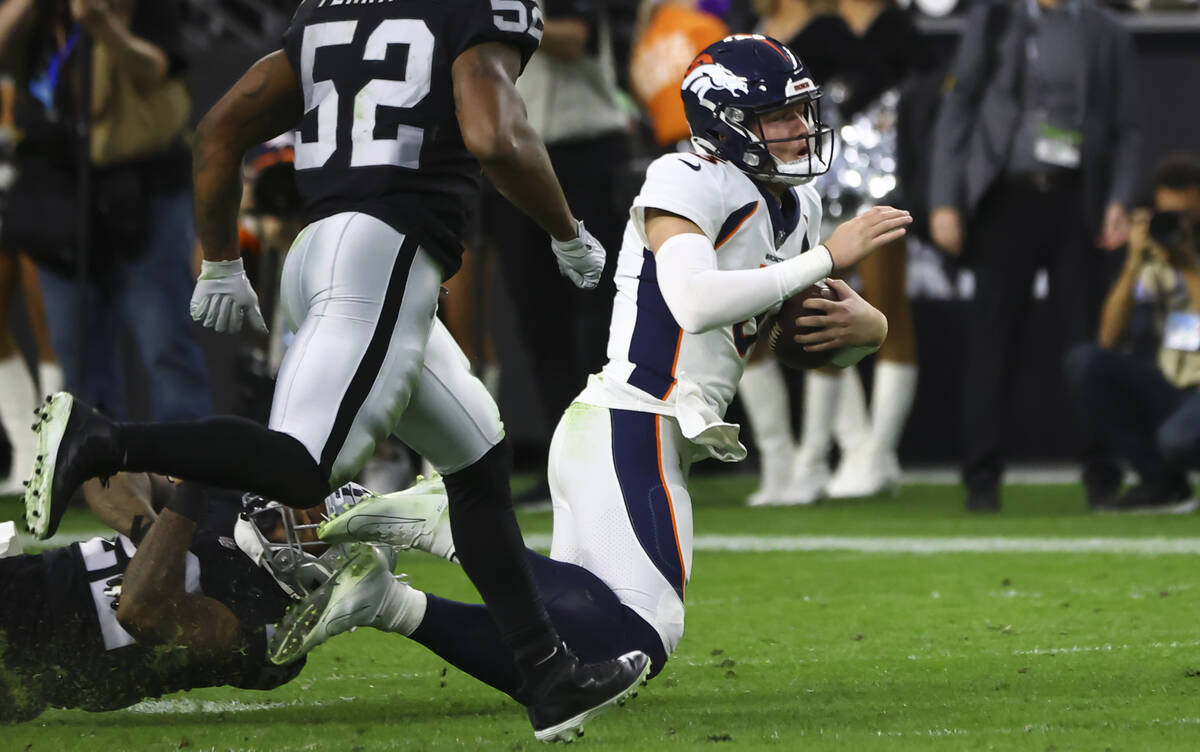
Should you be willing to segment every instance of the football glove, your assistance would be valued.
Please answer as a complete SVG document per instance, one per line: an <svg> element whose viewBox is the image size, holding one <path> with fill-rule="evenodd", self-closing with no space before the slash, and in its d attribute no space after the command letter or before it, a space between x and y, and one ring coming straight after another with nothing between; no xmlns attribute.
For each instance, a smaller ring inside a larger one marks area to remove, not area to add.
<svg viewBox="0 0 1200 752"><path fill-rule="evenodd" d="M241 331L244 320L248 320L250 327L264 334L269 333L260 309L257 297L245 273L243 262L240 258L232 261L203 261L200 274L190 302L191 317L205 327L223 333L232 334Z"/></svg>
<svg viewBox="0 0 1200 752"><path fill-rule="evenodd" d="M560 272L579 288L590 289L597 287L604 268L606 257L605 248L585 229L583 221L578 221L578 236L573 240L562 242L551 239L552 250L556 256Z"/></svg>

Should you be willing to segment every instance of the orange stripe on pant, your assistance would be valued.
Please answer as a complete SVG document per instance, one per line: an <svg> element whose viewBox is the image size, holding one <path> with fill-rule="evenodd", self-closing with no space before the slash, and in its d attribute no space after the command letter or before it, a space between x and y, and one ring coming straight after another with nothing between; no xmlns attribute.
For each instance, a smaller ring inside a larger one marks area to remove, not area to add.
<svg viewBox="0 0 1200 752"><path fill-rule="evenodd" d="M661 430L662 415L655 415L655 424L656 455L659 477L666 496L671 517L672 530L679 559L681 576L680 589L680 598L685 598L687 574L683 551L679 539L675 509L668 482L665 476L663 461Z"/></svg>

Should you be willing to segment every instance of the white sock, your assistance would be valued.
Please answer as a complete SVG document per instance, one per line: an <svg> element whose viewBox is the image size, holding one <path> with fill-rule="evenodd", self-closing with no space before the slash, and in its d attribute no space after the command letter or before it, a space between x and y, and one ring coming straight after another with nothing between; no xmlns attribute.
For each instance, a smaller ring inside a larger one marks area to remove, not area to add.
<svg viewBox="0 0 1200 752"><path fill-rule="evenodd" d="M37 441L29 426L33 421L33 411L37 404L35 384L23 358L18 354L0 361L0 421L12 447L12 466L10 477L25 479L32 472Z"/></svg>
<svg viewBox="0 0 1200 752"><path fill-rule="evenodd" d="M844 456L848 453L866 445L871 435L871 426L868 418L865 394L858 370L854 367L848 367L841 371L842 384L834 426L834 434Z"/></svg>
<svg viewBox="0 0 1200 752"><path fill-rule="evenodd" d="M427 597L425 593L394 579L385 594L378 613L371 625L380 630L410 636L423 621L427 606Z"/></svg>
<svg viewBox="0 0 1200 752"><path fill-rule="evenodd" d="M841 375L829 375L820 371L808 371L805 377L805 402L802 423L802 434L800 447L797 454L797 461L802 465L826 464L831 442L842 383Z"/></svg>
<svg viewBox="0 0 1200 752"><path fill-rule="evenodd" d="M897 449L914 400L917 381L917 368L915 364L880 360L875 367L872 401L872 420L875 444L878 451L894 454Z"/></svg>
<svg viewBox="0 0 1200 752"><path fill-rule="evenodd" d="M40 362L38 366L38 391L43 399L46 396L55 394L63 389L63 376L61 368L57 362Z"/></svg>
<svg viewBox="0 0 1200 752"><path fill-rule="evenodd" d="M793 440L790 422L790 405L785 381L778 362L772 358L760 362L747 365L739 383L738 395L747 415L755 444L763 454L788 450L793 444Z"/></svg>

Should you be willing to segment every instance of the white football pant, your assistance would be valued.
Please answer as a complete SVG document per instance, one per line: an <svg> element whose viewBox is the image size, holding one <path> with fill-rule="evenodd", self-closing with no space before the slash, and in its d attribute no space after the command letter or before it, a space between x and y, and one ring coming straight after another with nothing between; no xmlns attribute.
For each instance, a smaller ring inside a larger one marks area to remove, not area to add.
<svg viewBox="0 0 1200 752"><path fill-rule="evenodd" d="M331 489L351 479L374 453L376 443L392 433L425 457L443 474L453 473L475 463L504 437L497 406L481 382L470 373L468 361L435 314L443 270L418 244L379 219L360 213L341 213L306 226L294 243L283 268L281 299L287 326L297 334L281 363L268 427L299 439L329 479Z"/></svg>
<svg viewBox="0 0 1200 752"><path fill-rule="evenodd" d="M567 410L558 424L549 449L548 475L554 514L551 558L581 566L598 576L628 606L657 630L669 656L682 638L684 626L684 590L691 572L693 531L691 502L687 487L690 444L684 439L674 418L638 411L614 410L575 402Z"/></svg>

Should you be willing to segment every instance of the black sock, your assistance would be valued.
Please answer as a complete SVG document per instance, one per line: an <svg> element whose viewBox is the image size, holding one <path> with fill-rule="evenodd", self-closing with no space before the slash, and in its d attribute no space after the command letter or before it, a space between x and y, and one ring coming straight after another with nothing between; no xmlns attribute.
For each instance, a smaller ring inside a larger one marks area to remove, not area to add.
<svg viewBox="0 0 1200 752"><path fill-rule="evenodd" d="M544 660L554 654L560 642L534 585L526 559L523 539L513 510L509 485L510 447L505 438L474 465L444 477L448 497L451 528L459 561L486 604L505 644L511 651L523 676L534 681L548 666L538 667Z"/></svg>
<svg viewBox="0 0 1200 752"><path fill-rule="evenodd" d="M410 636L415 641L423 645L447 662L484 683L517 699L523 680L508 646L501 640L499 631L486 606L454 602L427 593L426 611L422 622Z"/></svg>
<svg viewBox="0 0 1200 752"><path fill-rule="evenodd" d="M245 419L225 416L190 422L156 424L134 423L118 424L118 433L124 452L123 470L151 472L209 485L252 492L292 507L305 508L318 505L329 492L328 481L303 445L293 437Z"/></svg>
<svg viewBox="0 0 1200 752"><path fill-rule="evenodd" d="M527 560L552 621L567 644L585 663L609 660L632 650L642 650L652 658L652 676L661 671L667 659L661 638L647 622L621 603L608 587L591 572L574 565L552 560L531 551L526 551ZM425 618L410 637L459 669L495 688L518 699L523 677L486 607L450 601L428 594Z"/></svg>

